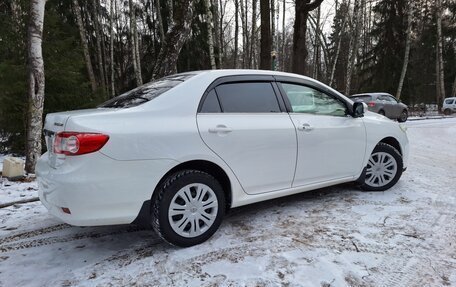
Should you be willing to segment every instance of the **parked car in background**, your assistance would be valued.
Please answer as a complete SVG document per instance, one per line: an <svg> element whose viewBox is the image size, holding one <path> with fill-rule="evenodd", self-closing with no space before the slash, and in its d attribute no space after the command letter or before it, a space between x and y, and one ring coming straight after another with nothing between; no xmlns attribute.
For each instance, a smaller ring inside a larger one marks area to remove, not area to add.
<svg viewBox="0 0 456 287"><path fill-rule="evenodd" d="M226 211L231 208L337 184L356 181L364 190L383 191L395 185L408 163L408 141L405 127L376 114L365 110L363 103L353 101L318 81L299 75L270 71L240 70L213 70L172 75L146 84L112 99L95 109L47 114L44 129L48 151L38 160L36 168L41 201L52 214L69 224L83 226L121 224L142 221L151 225L160 236L174 245L189 246L201 243L209 238L218 228Z"/></svg>
<svg viewBox="0 0 456 287"><path fill-rule="evenodd" d="M357 102L358 101L365 102L368 106L369 111L374 112L395 120L399 122L405 122L408 117L408 107L404 104L391 95L387 93L365 93L352 95L350 97L353 101Z"/></svg>
<svg viewBox="0 0 456 287"><path fill-rule="evenodd" d="M445 98L445 99L443 103L442 110L445 115L449 115L455 112L456 112L456 97L452 97L448 98Z"/></svg>

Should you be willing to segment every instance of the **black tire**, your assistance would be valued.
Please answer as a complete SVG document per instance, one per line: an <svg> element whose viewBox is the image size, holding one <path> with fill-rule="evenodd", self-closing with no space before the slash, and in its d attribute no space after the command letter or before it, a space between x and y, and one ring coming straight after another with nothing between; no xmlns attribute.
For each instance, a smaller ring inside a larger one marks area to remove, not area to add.
<svg viewBox="0 0 456 287"><path fill-rule="evenodd" d="M408 114L407 110L403 110L400 116L397 120L399 121L397 122L406 122L408 118Z"/></svg>
<svg viewBox="0 0 456 287"><path fill-rule="evenodd" d="M452 111L449 109L445 109L444 111L444 115L451 115Z"/></svg>
<svg viewBox="0 0 456 287"><path fill-rule="evenodd" d="M385 114L384 110L379 110L378 113L379 114L383 116L385 116Z"/></svg>
<svg viewBox="0 0 456 287"><path fill-rule="evenodd" d="M153 228L161 238L171 244L182 247L188 247L202 243L211 237L219 227L225 213L225 197L222 186L212 175L198 170L182 170L171 175L157 188L152 199L151 206L151 223ZM168 216L168 211L171 203L176 193L184 187L190 184L196 184L198 183L203 184L209 187L214 192L217 199L218 206L215 220L209 228L202 234L196 237L184 237L175 232L171 226Z"/></svg>
<svg viewBox="0 0 456 287"><path fill-rule="evenodd" d="M402 174L403 170L403 160L401 155L397 149L392 146L385 143L379 143L374 149L371 156L376 153L381 152L389 154L395 161L397 166L396 170L396 174L393 175L391 181L385 185L381 186L373 186L369 184L370 177L367 175L364 176L364 182L360 186L362 190L369 191L384 191L390 188L396 184L400 178Z"/></svg>

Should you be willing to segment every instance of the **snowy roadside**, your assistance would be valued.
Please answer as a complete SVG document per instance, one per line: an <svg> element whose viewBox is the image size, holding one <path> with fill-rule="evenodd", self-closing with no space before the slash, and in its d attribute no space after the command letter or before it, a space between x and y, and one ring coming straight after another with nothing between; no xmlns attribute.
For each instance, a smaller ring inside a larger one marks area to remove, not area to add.
<svg viewBox="0 0 456 287"><path fill-rule="evenodd" d="M132 226L90 227L73 227L63 224L50 216L39 202L8 207L0 210L0 286L234 286L456 286L456 190L455 185L456 149L456 118L451 119L415 121L407 123L411 149L409 168L397 185L386 192L362 192L350 184L333 187L234 209L225 219L219 231L206 243L186 249L176 248L163 243L153 232ZM1 187L1 195L6 191L19 194L30 188L37 188L34 182Z"/></svg>

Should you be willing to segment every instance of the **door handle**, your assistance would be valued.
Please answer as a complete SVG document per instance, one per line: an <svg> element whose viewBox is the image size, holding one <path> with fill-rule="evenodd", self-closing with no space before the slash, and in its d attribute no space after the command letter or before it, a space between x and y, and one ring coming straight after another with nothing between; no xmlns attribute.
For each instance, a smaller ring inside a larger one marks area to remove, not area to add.
<svg viewBox="0 0 456 287"><path fill-rule="evenodd" d="M209 133L220 133L224 134L232 132L232 129L227 127L224 125L218 125L214 128L209 128Z"/></svg>
<svg viewBox="0 0 456 287"><path fill-rule="evenodd" d="M307 131L307 132L312 130L314 129L310 124L304 123L306 124L300 124L302 125L298 126L298 130L303 131Z"/></svg>

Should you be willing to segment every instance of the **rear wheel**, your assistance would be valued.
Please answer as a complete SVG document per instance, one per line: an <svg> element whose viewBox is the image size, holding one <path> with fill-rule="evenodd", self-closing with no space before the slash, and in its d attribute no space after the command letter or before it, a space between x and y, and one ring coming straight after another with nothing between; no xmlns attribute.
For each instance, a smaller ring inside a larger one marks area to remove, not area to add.
<svg viewBox="0 0 456 287"><path fill-rule="evenodd" d="M366 172L364 182L361 186L362 189L370 191L383 191L388 189L397 183L402 174L403 168L403 163L401 154L392 146L384 143L379 143L372 152L366 167Z"/></svg>
<svg viewBox="0 0 456 287"><path fill-rule="evenodd" d="M444 115L451 115L451 113L452 113L450 109L445 109L444 111Z"/></svg>
<svg viewBox="0 0 456 287"><path fill-rule="evenodd" d="M398 122L406 122L408 117L408 114L407 110L403 110L399 118L398 117Z"/></svg>
<svg viewBox="0 0 456 287"><path fill-rule="evenodd" d="M214 177L207 173L195 170L184 170L174 174L167 178L157 191L153 199L151 214L153 228L163 239L172 244L177 246L186 247L199 244L205 241L213 235L220 225L225 211L225 201L223 189L220 184Z"/></svg>
<svg viewBox="0 0 456 287"><path fill-rule="evenodd" d="M377 113L383 116L385 116L385 114L384 110L381 110Z"/></svg>

